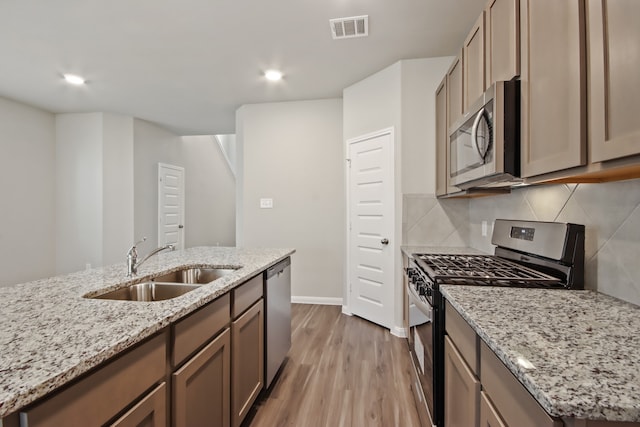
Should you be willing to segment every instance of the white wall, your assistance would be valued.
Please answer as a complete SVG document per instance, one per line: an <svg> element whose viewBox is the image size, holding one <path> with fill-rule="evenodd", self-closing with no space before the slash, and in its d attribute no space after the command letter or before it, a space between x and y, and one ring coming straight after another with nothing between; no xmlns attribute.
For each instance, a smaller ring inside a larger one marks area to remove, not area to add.
<svg viewBox="0 0 640 427"><path fill-rule="evenodd" d="M55 118L51 113L0 97L0 180L3 184L3 194L0 212L0 222L3 226L0 233L0 286L23 282L55 275Z"/></svg>
<svg viewBox="0 0 640 427"><path fill-rule="evenodd" d="M87 113L85 114L60 114L56 116L56 197L57 201L56 244L56 272L60 274L80 270L87 264L102 266L102 211L103 207L102 200L102 113Z"/></svg>
<svg viewBox="0 0 640 427"><path fill-rule="evenodd" d="M133 237L133 121L131 117L104 113L84 113L80 114L60 114L56 116L56 184L57 214L56 234L57 274L67 273L83 269L88 264L95 267L121 262Z"/></svg>
<svg viewBox="0 0 640 427"><path fill-rule="evenodd" d="M134 200L133 117L110 114L103 114L103 229L103 254L102 265L106 265L123 262L124 257L134 238Z"/></svg>
<svg viewBox="0 0 640 427"><path fill-rule="evenodd" d="M244 105L237 112L236 128L239 151L238 184L238 227L237 242L238 246L277 247L291 247L297 250L292 259L292 295L308 301L340 303L343 293L345 246L344 158L342 139L342 102L338 99L311 101ZM260 198L273 198L274 209L259 209Z"/></svg>
<svg viewBox="0 0 640 427"><path fill-rule="evenodd" d="M182 152L181 138L169 131L144 120L134 119L134 192L135 196L134 205L134 235L135 241L147 236L147 241L140 246L139 254L145 254L158 246L158 163L163 163L185 167L184 156ZM190 171L185 169L185 188L189 185ZM185 228L190 226L185 222Z"/></svg>
<svg viewBox="0 0 640 427"><path fill-rule="evenodd" d="M182 147L184 155L185 168L188 173L188 180L185 186L186 221L185 236L185 247L202 246L235 246L235 214L236 210L235 201L235 177L216 140L210 136L187 136L182 138Z"/></svg>

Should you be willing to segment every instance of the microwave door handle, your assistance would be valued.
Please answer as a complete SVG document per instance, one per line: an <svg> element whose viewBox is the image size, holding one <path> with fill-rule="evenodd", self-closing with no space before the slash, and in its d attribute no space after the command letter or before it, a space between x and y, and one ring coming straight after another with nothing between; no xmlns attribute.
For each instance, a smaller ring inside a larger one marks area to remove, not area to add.
<svg viewBox="0 0 640 427"><path fill-rule="evenodd" d="M480 122L484 115L484 109L481 109L476 116L473 124L471 130L471 138L481 159L484 161L487 153L486 146L484 151L480 149L477 132Z"/></svg>

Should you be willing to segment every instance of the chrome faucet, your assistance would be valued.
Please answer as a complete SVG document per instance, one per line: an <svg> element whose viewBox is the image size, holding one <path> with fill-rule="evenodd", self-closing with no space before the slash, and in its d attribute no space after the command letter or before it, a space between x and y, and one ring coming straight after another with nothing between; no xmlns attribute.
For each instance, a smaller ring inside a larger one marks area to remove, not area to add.
<svg viewBox="0 0 640 427"><path fill-rule="evenodd" d="M127 277L131 277L136 275L139 266L152 256L164 250L175 250L175 246L170 244L157 248L144 257L142 260L138 261L137 245L147 240L144 236L140 241L136 242L129 250L127 254Z"/></svg>

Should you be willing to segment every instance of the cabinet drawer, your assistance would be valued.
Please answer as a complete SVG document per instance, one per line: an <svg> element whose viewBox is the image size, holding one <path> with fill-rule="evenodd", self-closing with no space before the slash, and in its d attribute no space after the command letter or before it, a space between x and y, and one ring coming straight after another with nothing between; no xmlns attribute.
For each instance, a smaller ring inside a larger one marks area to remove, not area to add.
<svg viewBox="0 0 640 427"><path fill-rule="evenodd" d="M228 293L227 293L175 324L173 328L173 344L172 365L176 366L182 363L188 356L192 354L206 343L211 338L229 324L230 320L230 298Z"/></svg>
<svg viewBox="0 0 640 427"><path fill-rule="evenodd" d="M480 427L508 427L502 420L499 414L492 404L487 395L484 391L481 392L480 405Z"/></svg>
<svg viewBox="0 0 640 427"><path fill-rule="evenodd" d="M166 384L167 383L163 382L110 426L111 427L167 427L167 416L166 403L167 399Z"/></svg>
<svg viewBox="0 0 640 427"><path fill-rule="evenodd" d="M263 296L263 275L259 274L233 290L232 293L232 318L235 319L250 307L254 303Z"/></svg>
<svg viewBox="0 0 640 427"><path fill-rule="evenodd" d="M447 333L475 375L478 375L479 370L479 356L478 347L479 339L476 333L458 312L447 301L445 311L445 327Z"/></svg>
<svg viewBox="0 0 640 427"><path fill-rule="evenodd" d="M486 344L481 342L481 380L483 388L506 424L510 426L527 427L562 427L562 422L549 416L525 388L504 365Z"/></svg>
<svg viewBox="0 0 640 427"><path fill-rule="evenodd" d="M139 397L154 384L159 383L165 375L167 333L162 333L131 350L65 389L35 405L20 414L21 424L31 427L46 426L103 425Z"/></svg>

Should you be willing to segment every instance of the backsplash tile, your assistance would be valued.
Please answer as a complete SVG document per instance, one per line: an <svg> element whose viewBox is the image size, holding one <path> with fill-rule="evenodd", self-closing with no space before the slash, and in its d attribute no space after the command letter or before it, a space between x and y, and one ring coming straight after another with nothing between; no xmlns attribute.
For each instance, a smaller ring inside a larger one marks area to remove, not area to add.
<svg viewBox="0 0 640 427"><path fill-rule="evenodd" d="M414 246L451 246L458 247L467 246L468 222L468 200L438 200L434 195L424 194L404 194L403 199L403 244Z"/></svg>
<svg viewBox="0 0 640 427"><path fill-rule="evenodd" d="M490 253L495 249L490 241L492 227L488 231L487 236L482 236L482 220L491 225L496 218L580 223L586 225L586 264L585 287L640 305L640 263L637 258L640 251L640 179L612 183L543 185L518 189L507 195L465 200L439 200L431 195L405 195L403 212L408 212L403 219L403 243L407 245L435 245L468 246Z"/></svg>

